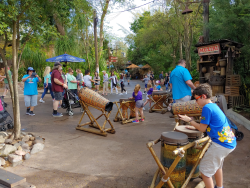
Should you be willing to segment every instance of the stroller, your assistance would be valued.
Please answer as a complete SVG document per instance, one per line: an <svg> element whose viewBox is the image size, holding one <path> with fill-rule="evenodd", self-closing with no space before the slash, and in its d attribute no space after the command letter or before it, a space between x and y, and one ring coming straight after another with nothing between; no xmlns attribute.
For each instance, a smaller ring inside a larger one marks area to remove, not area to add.
<svg viewBox="0 0 250 188"><path fill-rule="evenodd" d="M69 89L65 89L66 92L65 92L61 107L64 109L66 109L66 114L67 112L69 116L73 116L73 114L74 114L72 109L75 108L81 108L80 112L83 112L83 110L79 101L79 97L71 91Z"/></svg>
<svg viewBox="0 0 250 188"><path fill-rule="evenodd" d="M8 129L12 129L14 128L13 121L12 117L10 115L5 108L6 106L7 108L7 104L4 102L4 98L2 97L0 97L0 131L6 131ZM4 126L7 125L7 128Z"/></svg>

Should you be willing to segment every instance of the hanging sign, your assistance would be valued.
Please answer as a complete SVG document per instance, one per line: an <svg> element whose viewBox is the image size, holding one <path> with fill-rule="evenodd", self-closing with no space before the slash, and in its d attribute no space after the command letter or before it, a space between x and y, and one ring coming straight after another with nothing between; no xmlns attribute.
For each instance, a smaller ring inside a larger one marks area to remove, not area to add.
<svg viewBox="0 0 250 188"><path fill-rule="evenodd" d="M110 62L118 62L118 57L116 57L110 56L109 59Z"/></svg>
<svg viewBox="0 0 250 188"><path fill-rule="evenodd" d="M198 47L198 52L199 56L210 55L215 54L219 54L221 53L220 44L221 43L217 43L217 44L208 45L206 46Z"/></svg>

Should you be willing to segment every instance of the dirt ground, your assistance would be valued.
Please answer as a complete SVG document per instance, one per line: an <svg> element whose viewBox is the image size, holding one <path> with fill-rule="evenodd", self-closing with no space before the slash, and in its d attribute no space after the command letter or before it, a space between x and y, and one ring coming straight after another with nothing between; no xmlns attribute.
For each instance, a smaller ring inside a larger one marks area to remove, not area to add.
<svg viewBox="0 0 250 188"><path fill-rule="evenodd" d="M148 110L144 111L146 117L145 122L137 124L129 124L123 125L118 122L112 122L116 130L116 134L110 134L106 137L80 131L75 129L81 116L80 109L74 109L75 113L73 117L69 117L63 108L59 110L64 116L60 118L52 118L52 100L49 94L45 96L46 103L42 104L40 102L34 111L36 115L32 117L25 115L25 109L22 95L20 95L20 105L21 113L22 131L29 132L40 135L46 139L45 149L41 152L32 156L30 160L24 161L22 165L15 167L8 167L7 170L26 178L28 182L34 184L38 188L80 188L84 187L93 188L146 188L150 186L154 174L158 167L146 146L147 142L159 138L162 132L173 130L175 124L174 119L169 118L170 113L163 114L157 113L148 113ZM250 132L244 126L236 124L241 132L245 135L243 140L237 143L237 148L225 159L223 168L224 174L224 188L250 188ZM132 80L130 86L125 86L128 91L128 95L108 95L108 99L116 102L119 98L130 97L136 82ZM189 183L188 188L193 188L201 179L197 179ZM160 143L154 146L156 154L160 157ZM111 115L112 120L115 116L117 109L115 105ZM91 112L97 117L100 112L91 108ZM6 98L6 102L10 104L10 99ZM11 113L11 105L7 109ZM88 120L85 117L84 122ZM99 122L103 122L102 118Z"/></svg>

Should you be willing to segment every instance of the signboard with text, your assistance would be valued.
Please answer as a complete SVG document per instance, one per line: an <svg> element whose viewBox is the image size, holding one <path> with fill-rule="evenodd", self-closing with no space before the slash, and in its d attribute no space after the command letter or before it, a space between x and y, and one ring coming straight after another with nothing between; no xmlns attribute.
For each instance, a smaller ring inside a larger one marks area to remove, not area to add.
<svg viewBox="0 0 250 188"><path fill-rule="evenodd" d="M221 53L220 44L218 43L216 44L214 44L200 47L196 48L198 49L198 52L199 56L210 55L216 54L220 54Z"/></svg>
<svg viewBox="0 0 250 188"><path fill-rule="evenodd" d="M118 62L118 57L116 57L110 56L109 59L110 62Z"/></svg>

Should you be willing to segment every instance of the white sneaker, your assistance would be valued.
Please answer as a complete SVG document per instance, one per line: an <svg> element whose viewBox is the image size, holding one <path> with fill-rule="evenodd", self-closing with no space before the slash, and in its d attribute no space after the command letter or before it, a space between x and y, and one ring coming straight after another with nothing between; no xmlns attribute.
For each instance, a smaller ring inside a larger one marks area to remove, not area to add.
<svg viewBox="0 0 250 188"><path fill-rule="evenodd" d="M41 98L39 101L39 102L44 103L46 102Z"/></svg>
<svg viewBox="0 0 250 188"><path fill-rule="evenodd" d="M127 95L127 90L126 93Z"/></svg>
<svg viewBox="0 0 250 188"><path fill-rule="evenodd" d="M143 109L144 110L145 110L144 106Z"/></svg>

